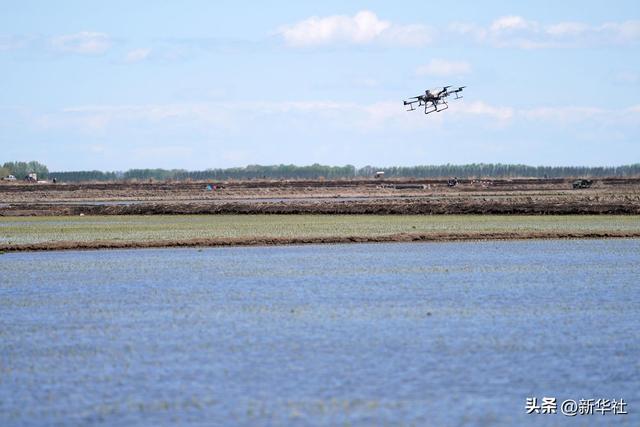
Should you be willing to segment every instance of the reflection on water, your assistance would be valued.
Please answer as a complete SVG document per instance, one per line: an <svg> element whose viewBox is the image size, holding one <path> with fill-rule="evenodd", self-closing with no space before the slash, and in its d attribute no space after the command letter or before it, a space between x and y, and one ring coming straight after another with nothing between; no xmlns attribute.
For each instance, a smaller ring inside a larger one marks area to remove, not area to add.
<svg viewBox="0 0 640 427"><path fill-rule="evenodd" d="M640 330L640 240L535 241L135 250L0 254L0 425L85 424L132 424L167 425L197 423L208 425L377 425L386 423L410 425L519 425L563 422L563 415L524 415L525 398L533 396L563 399L622 398L629 403L629 416L606 415L604 420L638 426ZM604 421L600 416L581 420L588 424Z"/></svg>

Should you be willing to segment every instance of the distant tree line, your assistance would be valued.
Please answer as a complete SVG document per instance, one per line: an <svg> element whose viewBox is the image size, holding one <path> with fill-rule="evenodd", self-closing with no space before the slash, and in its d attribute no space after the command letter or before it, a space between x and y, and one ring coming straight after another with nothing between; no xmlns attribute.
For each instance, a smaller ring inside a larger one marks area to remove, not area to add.
<svg viewBox="0 0 640 427"><path fill-rule="evenodd" d="M72 172L51 172L49 176L63 182L94 181L127 180L136 180L140 181L157 180L161 181L168 180L216 180L241 179L313 179L324 178L329 179L358 177L356 168L352 165L340 166L328 166L315 164L308 166L282 165L267 166L253 165L242 167L219 169L208 169L200 171L190 171L182 169L131 169L125 172L80 171Z"/></svg>
<svg viewBox="0 0 640 427"><path fill-rule="evenodd" d="M283 165L261 166L263 165L251 165L244 167L221 169L209 169L202 171L177 171L173 179L191 179L195 180L208 179L216 179L220 180L229 179L278 179L282 178L289 179L297 178L306 179L313 179L324 178L328 179L345 178L350 178L358 175L355 167L351 165L341 166L329 166L317 164L307 166Z"/></svg>
<svg viewBox="0 0 640 427"><path fill-rule="evenodd" d="M55 178L61 182L133 180L143 181L154 180L196 180L263 179L330 179L372 177L377 171L383 171L385 177L443 178L447 177L470 178L504 178L527 177L543 178L586 177L625 177L640 176L640 163L631 165L603 167L559 166L535 166L504 164L431 165L402 167L382 167L366 166L359 169L352 165L332 166L316 164L307 166L285 165L251 165L244 167L190 171L182 169L131 169L124 172L82 171L49 172L46 166L37 162L8 162L3 165L3 176L10 173L20 179L30 172L37 172L40 178L51 179Z"/></svg>
<svg viewBox="0 0 640 427"><path fill-rule="evenodd" d="M37 173L38 178L47 179L49 172L47 166L36 161L24 162L15 161L11 162L5 162L0 169L0 178L8 175L12 175L19 179L23 179L30 173Z"/></svg>
<svg viewBox="0 0 640 427"><path fill-rule="evenodd" d="M122 177L122 173L112 172L106 172L95 170L91 171L75 171L55 172L51 172L49 175L51 179L55 178L57 181L64 182L100 181L116 181Z"/></svg>
<svg viewBox="0 0 640 427"><path fill-rule="evenodd" d="M447 177L470 178L483 178L487 177L502 178L528 177L537 178L591 177L627 177L640 175L640 164L604 167L568 166L532 166L517 164L493 164L476 163L463 165L433 165L402 167L385 167L379 168L366 166L358 170L358 176L371 176L377 171L383 171L386 177L419 177L424 178Z"/></svg>

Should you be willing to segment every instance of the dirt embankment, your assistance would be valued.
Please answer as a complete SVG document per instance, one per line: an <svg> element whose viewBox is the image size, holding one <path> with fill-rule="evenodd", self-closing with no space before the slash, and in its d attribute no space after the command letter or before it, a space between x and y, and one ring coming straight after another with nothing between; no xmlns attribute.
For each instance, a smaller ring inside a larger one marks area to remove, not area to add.
<svg viewBox="0 0 640 427"><path fill-rule="evenodd" d="M261 246L319 244L376 243L409 242L439 242L493 240L567 239L610 238L640 238L640 232L573 232L549 231L547 232L504 232L482 233L407 233L367 237L357 236L294 237L290 238L264 237L198 239L135 241L118 241L112 240L90 241L59 241L12 245L0 244L0 252L11 252L65 250L124 249L156 248L195 247Z"/></svg>
<svg viewBox="0 0 640 427"><path fill-rule="evenodd" d="M130 205L81 205L71 206L36 204L27 204L0 209L0 215L25 215L36 216L59 215L133 215L236 214L394 214L403 215L426 214L489 214L534 215L614 214L633 215L640 215L640 200L624 201L604 201L570 200L553 202L541 201L537 202L508 200L504 201L450 200L443 201L415 200L399 201L374 200L365 202L359 201L338 202L330 201L319 203L292 202L220 203L186 203L182 204L172 203L150 203Z"/></svg>

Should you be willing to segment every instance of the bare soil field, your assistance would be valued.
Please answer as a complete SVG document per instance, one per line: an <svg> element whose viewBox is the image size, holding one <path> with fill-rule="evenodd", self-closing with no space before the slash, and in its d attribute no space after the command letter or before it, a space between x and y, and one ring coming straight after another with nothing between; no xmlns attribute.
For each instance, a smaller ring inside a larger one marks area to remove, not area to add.
<svg viewBox="0 0 640 427"><path fill-rule="evenodd" d="M526 215L615 214L640 215L640 178L603 178L594 180L593 187L585 189L572 189L573 179L504 179L460 180L456 187L448 187L446 179L401 179L305 180L257 180L212 182L140 182L31 184L21 183L0 183L0 216L95 215L212 214L519 214ZM208 190L207 185L216 186L214 190Z"/></svg>

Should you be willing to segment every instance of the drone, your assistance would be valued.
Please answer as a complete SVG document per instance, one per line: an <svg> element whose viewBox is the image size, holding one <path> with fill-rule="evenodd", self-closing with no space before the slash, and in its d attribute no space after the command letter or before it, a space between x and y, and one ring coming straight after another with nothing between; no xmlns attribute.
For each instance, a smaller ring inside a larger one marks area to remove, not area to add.
<svg viewBox="0 0 640 427"><path fill-rule="evenodd" d="M445 87L426 90L424 95L413 97L408 101L403 101L405 106L410 106L408 111L412 111L416 110L414 103L419 107L424 106L426 115L434 112L439 112L448 109L448 104L445 98L453 94L455 95L455 99L459 99L464 98L459 94L467 86L458 87L456 88L452 86L445 86Z"/></svg>

